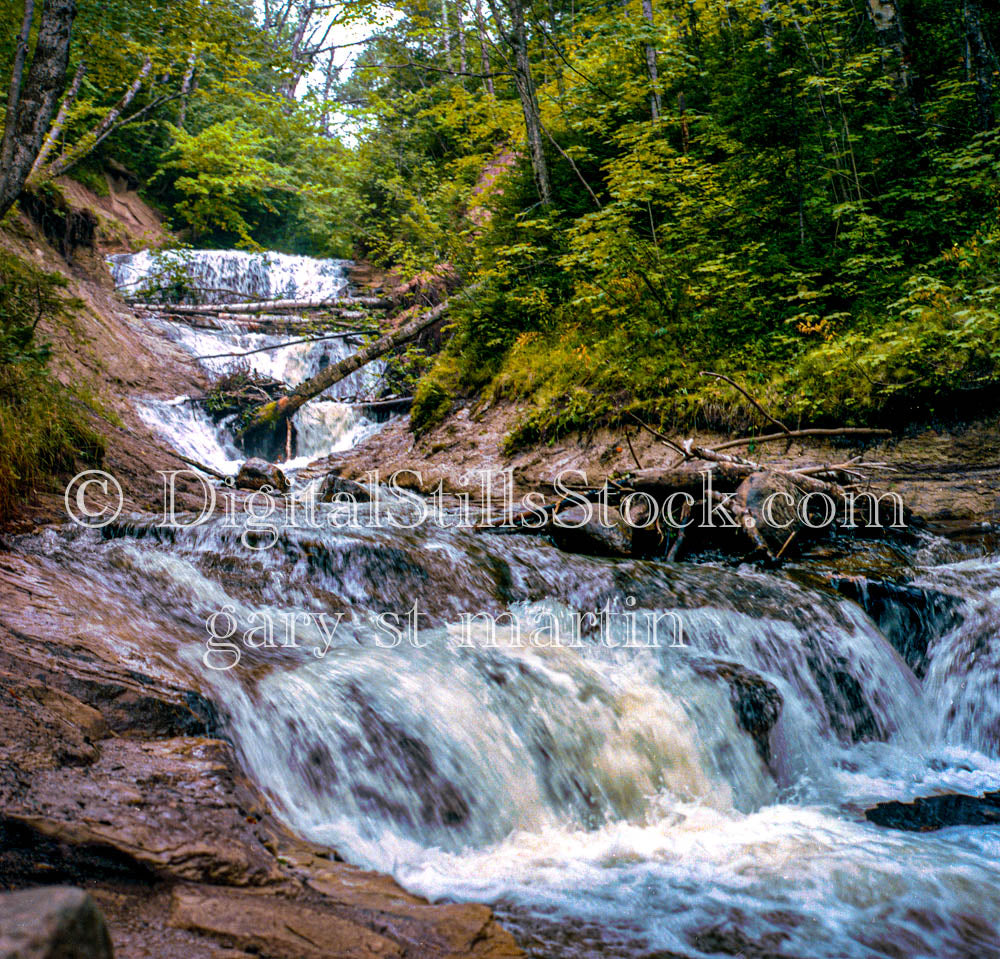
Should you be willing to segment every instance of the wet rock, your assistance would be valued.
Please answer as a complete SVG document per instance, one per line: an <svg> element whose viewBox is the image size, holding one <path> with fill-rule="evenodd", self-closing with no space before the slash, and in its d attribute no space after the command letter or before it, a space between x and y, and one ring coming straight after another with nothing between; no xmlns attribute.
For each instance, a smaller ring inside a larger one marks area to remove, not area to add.
<svg viewBox="0 0 1000 959"><path fill-rule="evenodd" d="M581 506L566 510L557 515L548 529L555 545L566 552L581 553L590 555L626 557L632 555L636 528L628 523L617 509L609 508L603 511L596 503L591 509ZM639 522L633 517L633 523Z"/></svg>
<svg viewBox="0 0 1000 959"><path fill-rule="evenodd" d="M0 746L0 770L25 773L59 765L84 766L96 761L99 755L98 741L108 734L108 727L100 712L61 690L48 687L40 682L0 671L0 722L5 732L4 741ZM0 775L0 789L6 776Z"/></svg>
<svg viewBox="0 0 1000 959"><path fill-rule="evenodd" d="M762 760L768 765L771 760L770 733L780 715L783 704L782 696L774 685L756 673L739 664L723 661L694 660L691 665L696 674L721 680L728 685L731 703L739 726L750 735Z"/></svg>
<svg viewBox="0 0 1000 959"><path fill-rule="evenodd" d="M320 487L316 497L319 502L331 502L338 498L346 500L350 497L357 502L369 502L371 498L368 488L364 485L354 480L342 477L335 471L327 474Z"/></svg>
<svg viewBox="0 0 1000 959"><path fill-rule="evenodd" d="M405 729L374 710L357 687L350 683L347 693L358 711L361 726L365 730L366 742L354 744L350 752L354 760L383 775L390 769L407 795L419 797L420 806L416 813L415 827L447 830L462 825L470 816L470 804L461 792L435 764L431 750L425 743L409 734ZM354 796L362 807L379 815L392 817L398 821L413 820L409 808L393 801L391 790L370 790L359 785Z"/></svg>
<svg viewBox="0 0 1000 959"><path fill-rule="evenodd" d="M864 689L846 661L840 663L841 668L830 668L830 664L820 663L813 655L807 655L807 661L826 706L832 730L842 742L849 743L885 740L889 730L883 726L865 695Z"/></svg>
<svg viewBox="0 0 1000 959"><path fill-rule="evenodd" d="M510 934L496 922L490 907L473 903L456 903L432 904L403 890L389 877L347 865L325 865L314 861L311 865L308 886L338 909L377 909L402 941L418 945L417 955L431 954L464 959L511 959L524 955Z"/></svg>
<svg viewBox="0 0 1000 959"><path fill-rule="evenodd" d="M236 478L236 487L240 489L253 490L260 490L268 486L273 491L283 493L288 491L289 484L282 470L276 465L258 457L252 457L243 463Z"/></svg>
<svg viewBox="0 0 1000 959"><path fill-rule="evenodd" d="M842 576L831 579L831 585L841 593L858 603L872 619L918 677L922 679L926 673L928 665L928 648L932 642L962 622L961 610L963 599L929 588L901 583L869 579L863 576Z"/></svg>
<svg viewBox="0 0 1000 959"><path fill-rule="evenodd" d="M752 935L740 927L749 923L749 917L742 916L729 923L721 923L698 931L689 936L690 943L702 953L730 956L740 959L794 959L784 950L784 943L789 937L789 933L780 929Z"/></svg>
<svg viewBox="0 0 1000 959"><path fill-rule="evenodd" d="M948 794L918 798L908 804L896 801L881 803L865 811L865 819L877 825L906 831L932 831L956 825L1000 825L1000 790L977 796L962 794Z"/></svg>
<svg viewBox="0 0 1000 959"><path fill-rule="evenodd" d="M177 690L160 683L156 688L144 689L140 680L152 681L147 677L139 677L140 681L133 685L112 682L88 681L69 676L65 684L79 699L98 709L112 733L138 738L170 738L178 736L218 736L219 723L215 708L204 696L192 690Z"/></svg>
<svg viewBox="0 0 1000 959"><path fill-rule="evenodd" d="M103 917L93 900L84 890L72 887L42 887L0 895L0 959L112 959L112 945Z"/></svg>
<svg viewBox="0 0 1000 959"><path fill-rule="evenodd" d="M103 742L100 759L84 769L62 767L36 771L25 790L0 790L0 800L7 820L70 847L98 848L134 862L137 871L165 877L240 885L266 884L280 879L280 869L266 847L269 837L256 826L264 813L251 789L238 778L229 745L218 740L179 738L154 742L114 739Z"/></svg>

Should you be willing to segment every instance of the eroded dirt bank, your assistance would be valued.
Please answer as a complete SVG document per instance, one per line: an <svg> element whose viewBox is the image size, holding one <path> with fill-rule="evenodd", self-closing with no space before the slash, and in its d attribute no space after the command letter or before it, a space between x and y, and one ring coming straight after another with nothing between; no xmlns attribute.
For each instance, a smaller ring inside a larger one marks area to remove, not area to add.
<svg viewBox="0 0 1000 959"><path fill-rule="evenodd" d="M572 435L551 444L522 450L508 457L502 454L503 439L521 414L514 406L498 406L479 412L468 404L457 409L445 422L419 437L413 434L404 418L391 423L347 453L338 454L322 464L324 468L338 468L345 477L363 480L367 471L377 468L383 478L396 471L411 471L421 476L401 476L400 482L429 491L443 481L445 490L478 490L480 481L476 471L512 469L516 486L523 490L548 487L560 470L581 470L594 485L600 485L606 477L636 469L637 462L647 468L670 462L676 456L653 436L632 426L628 436L601 427L588 436ZM1000 524L1000 419L993 413L950 428L923 427L910 429L890 440L860 443L842 441L775 443L750 450L754 461L792 466L842 462L857 454L891 467L872 483L878 491L897 491L909 508L943 534L963 533L985 524ZM708 445L728 438L704 433L695 438L698 444Z"/></svg>

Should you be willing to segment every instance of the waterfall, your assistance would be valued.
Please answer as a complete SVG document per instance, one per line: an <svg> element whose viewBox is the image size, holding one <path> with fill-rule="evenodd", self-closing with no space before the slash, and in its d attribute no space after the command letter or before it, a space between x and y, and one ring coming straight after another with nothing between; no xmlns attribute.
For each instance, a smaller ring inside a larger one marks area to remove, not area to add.
<svg viewBox="0 0 1000 959"><path fill-rule="evenodd" d="M79 529L21 547L60 571L78 570L105 605L105 621L129 620L132 605L142 610L146 657L178 660L217 705L244 766L292 829L362 865L392 872L409 888L433 897L482 899L494 903L512 928L533 937L570 935L570 944L539 955L639 957L659 949L709 957L728 936L772 944L770 956L881 956L889 943L907 942L906 955L959 956L1000 929L997 830L957 829L931 836L881 831L856 813L868 803L950 789L977 791L1000 786L1000 747L980 726L991 724L999 697L990 679L974 685L981 704L958 711L941 691L974 675L967 650L994 644L972 613L1000 608L982 583L997 581L995 559L926 569L920 575L970 602L963 626L932 644L928 683L922 685L871 621L851 602L787 573L572 556L531 538L493 536L430 525L407 531L339 520L336 506L319 506L316 529L300 529L275 516L253 522L275 525L267 549L247 550L245 517L165 532L151 516L96 533ZM598 609L615 597L632 597L634 615L676 612L683 622L683 643L634 641L621 603L610 634L589 631L553 647L527 639L541 622L569 623L582 610ZM741 721L730 678L737 671L772 690L781 706L768 733L770 756ZM205 622L223 608L238 626L233 640L240 662L223 670L228 640L208 646ZM380 629L380 618L418 602L423 620L418 642ZM479 619L467 629L462 616L471 610L503 617L495 634Z"/></svg>
<svg viewBox="0 0 1000 959"><path fill-rule="evenodd" d="M333 299L346 294L348 261L333 259L321 260L272 252L260 253L232 250L175 250L153 251L147 250L132 254L114 254L107 259L117 288L131 296L146 295L153 299L167 299L172 302L221 303L245 300L291 299Z"/></svg>
<svg viewBox="0 0 1000 959"><path fill-rule="evenodd" d="M191 459L209 466L222 473L236 473L243 458L230 439L226 423L221 426L214 423L198 402L186 396L180 396L172 400L144 400L135 405L142 421L164 439L178 452Z"/></svg>
<svg viewBox="0 0 1000 959"><path fill-rule="evenodd" d="M113 255L107 259L117 288L126 294L150 293L167 286L183 300L213 304L235 299L304 298L348 298L347 261L236 251L186 250ZM304 342L302 333L269 334L250 332L234 320L220 320L217 328L207 329L154 318L153 322L161 334L192 355L213 377L242 368L294 387L354 352L362 342L357 337ZM308 402L296 415L296 456L284 467L291 472L322 456L349 448L379 427L356 408L335 399L374 395L385 369L378 360L344 378L322 397ZM235 448L229 422L216 423L194 402L180 396L170 401L146 400L137 405L141 419L179 452L218 471L234 473L245 457Z"/></svg>

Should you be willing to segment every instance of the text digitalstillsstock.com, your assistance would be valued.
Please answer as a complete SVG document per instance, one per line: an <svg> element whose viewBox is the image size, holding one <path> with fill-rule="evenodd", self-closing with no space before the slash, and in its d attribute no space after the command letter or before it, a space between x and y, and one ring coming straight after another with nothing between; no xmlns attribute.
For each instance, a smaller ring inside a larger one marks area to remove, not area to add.
<svg viewBox="0 0 1000 959"><path fill-rule="evenodd" d="M377 471L367 472L365 484L357 484L358 493L341 490L329 504L318 502L315 483L298 495L282 494L267 486L249 493L215 485L198 472L186 470L158 471L162 484L162 511L158 527L184 530L218 519L224 527L243 529L242 542L247 549L266 550L277 543L280 529L342 529L362 527L410 530L428 525L453 529L501 528L512 524L529 531L552 525L574 530L595 523L611 528L623 522L636 529L737 528L756 522L751 516L739 520L725 500L714 491L712 470L702 471L700 497L687 490L674 491L660 499L644 491L625 492L605 479L599 487L591 487L583 470L563 470L554 477L551 486L561 510L554 512L537 489L516 498L512 470L478 470L460 478L458 491L444 489L443 480L426 495L414 493L412 487L424 488L420 471L398 470L383 479ZM765 496L758 511L764 523L775 529L786 529L797 523L814 530L834 526L903 528L905 511L901 497L895 492L848 491L841 502L822 490L796 497L781 488ZM105 471L91 470L79 474L68 483L64 498L68 517L79 525L99 529L116 521L125 507L124 491L117 479ZM198 483L203 501L197 513L179 506L178 479Z"/></svg>
<svg viewBox="0 0 1000 959"><path fill-rule="evenodd" d="M160 471L163 509L156 526L176 530L193 529L215 520L222 527L241 531L236 540L255 552L275 546L284 529L333 530L363 527L411 530L423 526L486 531L514 524L525 530L538 530L554 524L572 530L595 522L610 528L623 522L636 529L737 528L745 525L714 490L711 470L702 471L700 497L689 491L675 491L658 499L646 492L623 492L612 483L591 488L583 471L564 470L552 479L553 495L567 512L554 512L539 491L516 498L512 470L471 472L460 480L476 490L445 491L443 481L427 495L413 493L412 486L424 487L418 471L400 470L382 479L376 470L367 474L365 484L346 485L330 503L318 503L315 482L296 495L282 494L267 487L254 491L236 491L230 483L217 487L196 471ZM435 642L459 648L578 648L595 644L614 649L686 648L682 617L675 611L638 610L634 596L625 596L586 612L462 613L457 623L434 625L417 601L398 611L332 613L301 610L247 609L228 604L211 612L204 621L207 635L202 661L211 670L227 670L261 650L298 650L322 660L335 647L371 645L380 649L422 649ZM832 525L902 528L905 511L898 493L855 492L841 502L821 490L797 497L778 489L763 499L758 511L764 523L781 530L798 523L815 530ZM65 490L66 511L74 524L100 529L118 520L126 501L121 483L108 472L90 470L76 475ZM178 482L181 478L201 489L202 501L199 510L180 509ZM855 508L860 505L864 523L855 522Z"/></svg>

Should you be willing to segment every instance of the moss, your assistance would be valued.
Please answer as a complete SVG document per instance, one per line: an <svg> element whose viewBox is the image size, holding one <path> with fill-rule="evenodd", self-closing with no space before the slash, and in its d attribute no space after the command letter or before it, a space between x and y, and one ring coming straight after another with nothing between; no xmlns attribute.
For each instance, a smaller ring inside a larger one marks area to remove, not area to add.
<svg viewBox="0 0 1000 959"><path fill-rule="evenodd" d="M463 391L463 385L459 365L454 356L446 351L423 378L418 382L410 415L411 426L419 433L432 428L445 418Z"/></svg>

